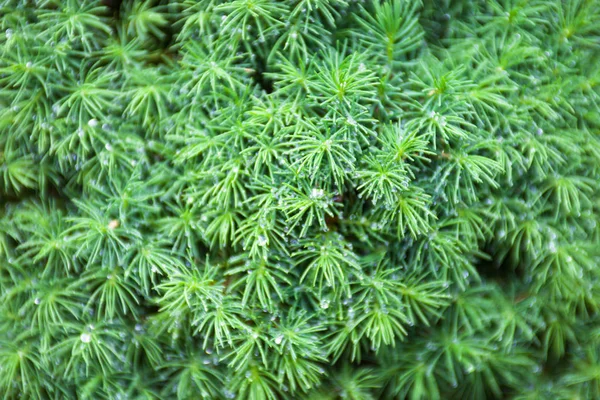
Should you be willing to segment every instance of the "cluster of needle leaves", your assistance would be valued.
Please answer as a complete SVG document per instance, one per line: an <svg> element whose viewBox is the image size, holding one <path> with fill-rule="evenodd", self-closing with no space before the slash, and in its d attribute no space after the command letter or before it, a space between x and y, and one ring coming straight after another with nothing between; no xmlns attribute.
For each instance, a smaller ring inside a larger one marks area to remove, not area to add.
<svg viewBox="0 0 600 400"><path fill-rule="evenodd" d="M600 399L600 3L596 0L372 0L0 0L0 394L7 399L409 399Z"/></svg>

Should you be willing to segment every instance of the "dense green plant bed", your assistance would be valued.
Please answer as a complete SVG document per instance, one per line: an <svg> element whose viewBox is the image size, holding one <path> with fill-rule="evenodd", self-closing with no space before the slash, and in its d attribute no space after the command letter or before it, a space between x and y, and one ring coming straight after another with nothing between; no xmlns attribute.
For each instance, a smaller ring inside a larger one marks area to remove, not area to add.
<svg viewBox="0 0 600 400"><path fill-rule="evenodd" d="M0 397L8 399L234 399L600 399L600 4L599 0L375 1L337 0L122 0L0 0Z"/></svg>

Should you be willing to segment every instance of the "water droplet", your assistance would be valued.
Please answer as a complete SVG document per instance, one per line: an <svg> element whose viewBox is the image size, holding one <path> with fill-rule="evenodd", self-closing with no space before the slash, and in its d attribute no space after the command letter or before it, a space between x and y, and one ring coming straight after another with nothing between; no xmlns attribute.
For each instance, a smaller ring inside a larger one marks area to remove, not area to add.
<svg viewBox="0 0 600 400"><path fill-rule="evenodd" d="M80 340L84 343L90 343L91 341L91 336L87 333L82 333L80 336Z"/></svg>
<svg viewBox="0 0 600 400"><path fill-rule="evenodd" d="M258 245L262 247L266 246L268 242L268 239L263 235L259 235L257 238Z"/></svg>
<svg viewBox="0 0 600 400"><path fill-rule="evenodd" d="M313 188L311 192L311 196L309 196L313 199L319 199L323 197L324 195L324 190L322 189Z"/></svg>

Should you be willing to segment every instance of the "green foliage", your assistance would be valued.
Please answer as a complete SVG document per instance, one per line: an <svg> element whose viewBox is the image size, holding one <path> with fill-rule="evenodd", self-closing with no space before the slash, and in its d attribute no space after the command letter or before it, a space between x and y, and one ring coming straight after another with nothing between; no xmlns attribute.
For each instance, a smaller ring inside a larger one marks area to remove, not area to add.
<svg viewBox="0 0 600 400"><path fill-rule="evenodd" d="M0 0L0 397L8 399L340 399L592 399L600 397L600 6L598 0L361 1L339 0Z"/></svg>

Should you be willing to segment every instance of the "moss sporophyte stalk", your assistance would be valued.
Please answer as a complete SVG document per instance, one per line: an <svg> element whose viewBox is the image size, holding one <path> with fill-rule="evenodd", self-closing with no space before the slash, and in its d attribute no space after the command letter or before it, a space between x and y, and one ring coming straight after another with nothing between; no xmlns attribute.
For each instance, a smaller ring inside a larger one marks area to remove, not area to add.
<svg viewBox="0 0 600 400"><path fill-rule="evenodd" d="M7 399L424 399L600 399L600 1L596 0L231 0L0 0L0 398Z"/></svg>

